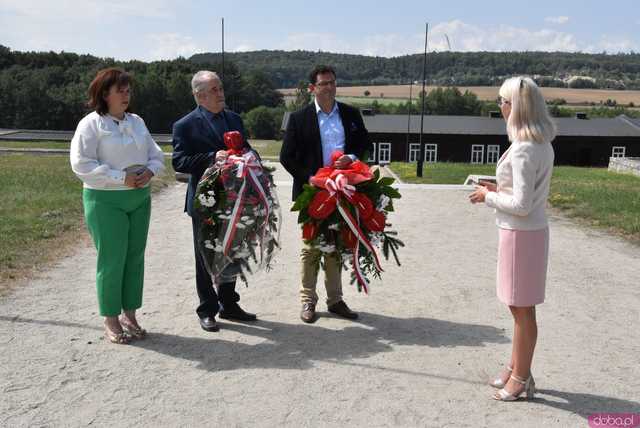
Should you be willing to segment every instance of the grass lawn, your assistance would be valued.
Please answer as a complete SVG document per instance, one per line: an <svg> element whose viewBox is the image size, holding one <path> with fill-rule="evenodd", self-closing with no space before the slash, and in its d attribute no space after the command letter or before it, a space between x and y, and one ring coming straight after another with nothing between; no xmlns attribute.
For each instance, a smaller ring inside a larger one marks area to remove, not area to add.
<svg viewBox="0 0 640 428"><path fill-rule="evenodd" d="M69 149L70 143L66 142L39 141L35 142L27 141L6 141L0 140L0 148L33 148L56 149ZM266 140L250 139L250 144L259 152L262 157L273 159L278 158L282 142L278 140ZM163 151L169 153L173 151L173 148L171 144L159 145Z"/></svg>
<svg viewBox="0 0 640 428"><path fill-rule="evenodd" d="M71 171L67 156L51 155L37 156L25 154L0 155L0 201L0 281L0 291L18 277L22 277L32 269L42 267L85 239L82 204L82 184ZM167 160L167 172L164 176L152 181L152 189L156 191L175 181L169 160Z"/></svg>
<svg viewBox="0 0 640 428"><path fill-rule="evenodd" d="M640 181L640 177L610 172L605 168L591 168L559 166L554 168L549 201L552 207L559 209L563 214L583 221L593 226L604 228L614 233L622 235L632 241L640 243ZM422 178L416 178L416 164L394 162L389 166L404 182L413 183L444 184L462 184L468 174L495 175L495 165L474 165L463 163L447 163L425 164Z"/></svg>
<svg viewBox="0 0 640 428"><path fill-rule="evenodd" d="M404 182L411 183L438 184L462 184L468 175L474 174L479 175L495 175L495 165L460 163L450 163L446 162L430 163L423 164L423 178L416 177L416 163L394 162L389 166Z"/></svg>
<svg viewBox="0 0 640 428"><path fill-rule="evenodd" d="M8 141L0 140L0 148L22 148L55 149L69 149L70 144L69 142L53 141L39 141L35 142L29 141Z"/></svg>
<svg viewBox="0 0 640 428"><path fill-rule="evenodd" d="M282 145L282 141L276 140L266 140L250 139L249 142L252 147L259 153L262 158L268 159L275 160L279 159L280 150Z"/></svg>

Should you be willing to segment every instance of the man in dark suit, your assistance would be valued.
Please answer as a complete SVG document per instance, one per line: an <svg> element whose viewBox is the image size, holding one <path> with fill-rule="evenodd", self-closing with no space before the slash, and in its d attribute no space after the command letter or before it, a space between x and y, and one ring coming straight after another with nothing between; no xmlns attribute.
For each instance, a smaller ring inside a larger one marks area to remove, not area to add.
<svg viewBox="0 0 640 428"><path fill-rule="evenodd" d="M222 83L217 74L210 71L199 71L192 77L192 88L197 108L176 122L173 127L173 151L172 164L175 171L190 174L186 197L185 210L192 219L194 245L196 265L196 284L200 303L196 311L199 317L201 327L207 331L219 331L215 318L219 311L221 318L242 321L251 321L256 320L255 314L245 312L238 304L239 296L235 291L235 281L219 283L217 294L211 277L207 271L197 245L197 226L199 222L197 213L194 207L194 198L198 182L206 169L218 158L226 156L223 134L228 131L240 131L245 138L245 144L249 147L241 117L237 114L225 108L225 99Z"/></svg>
<svg viewBox="0 0 640 428"><path fill-rule="evenodd" d="M280 155L281 164L293 177L293 200L302 192L303 186L318 169L331 164L331 154L337 149L345 154L334 163L337 168L346 168L353 161L364 156L371 150L371 144L361 114L357 109L335 100L336 92L336 72L331 66L316 66L309 75L309 90L316 97L314 102L290 115L288 121ZM316 291L316 282L322 253L318 249L305 245L301 252L302 270L302 286L300 290L302 305L301 318L304 322L313 323L316 319L316 306L318 298ZM342 298L341 263L339 254L324 254L325 285L327 293L327 305L330 312L349 319L356 319L358 314L350 310Z"/></svg>

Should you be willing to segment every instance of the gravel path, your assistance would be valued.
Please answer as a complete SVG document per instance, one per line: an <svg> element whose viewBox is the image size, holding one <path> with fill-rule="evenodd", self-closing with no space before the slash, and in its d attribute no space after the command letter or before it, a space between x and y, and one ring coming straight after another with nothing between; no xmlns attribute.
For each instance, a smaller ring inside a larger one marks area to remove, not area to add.
<svg viewBox="0 0 640 428"><path fill-rule="evenodd" d="M493 390L484 383L507 360L512 324L508 311L495 298L496 231L491 210L467 203L465 189L401 185L403 196L393 220L407 246L401 254L402 268L387 262L383 282L374 284L368 297L345 284L345 301L362 316L358 323L335 318L320 303L321 317L314 326L300 323L298 298L300 234L293 213L285 212L282 236L284 248L273 271L253 277L248 288L240 287L243 308L259 313L257 324L222 322L219 334L201 331L194 311L196 303L190 221L182 212L185 185L177 185L155 196L146 265L145 299L140 320L151 336L130 346L116 346L104 341L94 292L95 250L85 245L42 276L0 299L0 426L215 426L230 427L259 426L332 427L371 426L418 427L538 426L586 427L588 414L599 412L640 412L640 313L640 248L610 236L582 228L563 218L552 218L550 264L546 303L538 307L540 337L533 367L540 393L534 402L500 403L488 399ZM282 203L288 211L291 186L285 173L277 171Z"/></svg>

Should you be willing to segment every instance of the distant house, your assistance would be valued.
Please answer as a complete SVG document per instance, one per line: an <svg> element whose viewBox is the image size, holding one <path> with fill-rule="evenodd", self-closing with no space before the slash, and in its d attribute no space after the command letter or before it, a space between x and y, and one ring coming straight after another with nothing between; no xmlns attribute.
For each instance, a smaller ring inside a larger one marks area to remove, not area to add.
<svg viewBox="0 0 640 428"><path fill-rule="evenodd" d="M424 116L423 134L424 162L467 162L479 164L495 164L509 145L504 120L500 117L456 116ZM584 118L555 118L559 132L553 143L556 157L555 163L562 165L593 166L607 166L610 157L640 157L640 120L631 119L623 115L610 119L605 118L589 119ZM419 158L420 148L420 115L372 115L367 111L363 117L375 149L369 156L368 162L383 164L393 161L414 162ZM282 129L286 129L288 113L283 118Z"/></svg>

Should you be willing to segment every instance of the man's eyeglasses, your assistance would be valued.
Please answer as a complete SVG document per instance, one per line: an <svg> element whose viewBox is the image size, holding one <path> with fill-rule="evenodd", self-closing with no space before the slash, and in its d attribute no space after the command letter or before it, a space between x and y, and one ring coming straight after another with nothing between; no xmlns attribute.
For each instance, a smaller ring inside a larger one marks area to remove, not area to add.
<svg viewBox="0 0 640 428"><path fill-rule="evenodd" d="M334 78L333 80L329 80L317 82L315 85L315 86L326 87L330 85L334 86L336 85L336 81Z"/></svg>

